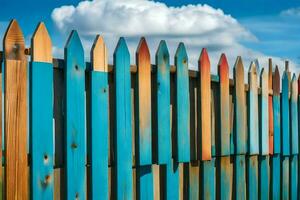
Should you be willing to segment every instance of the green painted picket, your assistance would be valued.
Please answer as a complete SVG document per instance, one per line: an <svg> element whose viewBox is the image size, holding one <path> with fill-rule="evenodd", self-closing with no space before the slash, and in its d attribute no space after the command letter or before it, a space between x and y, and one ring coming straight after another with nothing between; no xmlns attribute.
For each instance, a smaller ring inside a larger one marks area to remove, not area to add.
<svg viewBox="0 0 300 200"><path fill-rule="evenodd" d="M0 56L2 65L1 77L2 103L1 143L5 155L0 154L4 164L0 171L2 199L9 199L13 194L18 200L22 194L22 199L120 199L124 200L141 199L299 199L299 140L300 100L299 96L300 80L286 68L281 77L278 66L273 69L271 59L268 71L265 65L260 67L257 61L251 62L248 73L248 85L244 81L245 71L241 56L237 57L234 67L229 65L225 54L221 55L218 66L211 66L207 50L203 49L199 57L198 70L189 70L188 53L183 43L179 43L174 59L174 65L170 65L170 56L166 41L161 41L155 55L155 64L151 65L151 54L146 39L142 37L136 52L136 65L131 65L130 55L125 38L121 37L114 52L112 66L107 63L108 57L104 39L98 35L91 50L91 62L84 62L84 52L78 32L72 31L66 44L64 59L52 59L51 40L43 23L39 25L33 37L31 48L23 49L24 38L15 19L10 25L5 38L9 38ZM13 135L11 131L15 124L27 124L26 118L15 119L11 117L11 110L21 109L26 111L29 117L28 144L25 135ZM26 94L19 89L20 82L14 80L27 76L28 84L28 105L17 98L11 99L3 90L8 87L10 95ZM29 145L28 164L30 169L21 166L24 162L24 156L10 157L12 150L18 151L25 145ZM28 67L29 74L15 74L8 67L20 68ZM16 173L20 174L29 172L28 185L20 183L25 177L13 177ZM24 53L31 58L31 62L19 61ZM218 68L218 75L210 74L211 68ZM233 79L228 78L233 68ZM15 50L12 45L10 41L15 42ZM6 85L8 79L11 85Z"/></svg>

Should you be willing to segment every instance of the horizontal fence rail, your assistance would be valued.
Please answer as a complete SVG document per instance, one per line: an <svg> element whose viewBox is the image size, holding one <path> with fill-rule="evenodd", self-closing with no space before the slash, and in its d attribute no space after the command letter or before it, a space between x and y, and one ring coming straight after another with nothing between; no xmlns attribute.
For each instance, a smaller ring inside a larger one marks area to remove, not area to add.
<svg viewBox="0 0 300 200"><path fill-rule="evenodd" d="M233 67L233 79L229 78L230 70L225 53L221 55L217 68L219 73L212 76L208 50L203 49L198 60L198 70L188 70L189 59L184 44L180 43L175 54L174 65L170 65L170 57L166 41L161 41L155 55L155 64L150 63L151 57L145 37L141 39L136 52L136 65L130 65L130 54L125 39L121 37L114 52L112 65L108 64L108 52L103 38L98 34L91 50L91 62L84 62L84 52L78 32L72 31L65 46L64 59L53 59L51 39L44 24L40 23L32 36L31 47L26 48L22 32L16 20L12 20L4 37L4 48L0 55L2 68L0 79L2 93L1 100L1 150L2 167L0 171L0 192L3 199L135 199L299 199L299 186L298 182L299 170L299 93L300 82L296 76L289 71L287 61L285 70L281 76L277 65L273 70L271 58L267 68L260 67L257 61L251 62L247 75L248 85L244 83L246 70L243 65L242 58L238 56Z"/></svg>

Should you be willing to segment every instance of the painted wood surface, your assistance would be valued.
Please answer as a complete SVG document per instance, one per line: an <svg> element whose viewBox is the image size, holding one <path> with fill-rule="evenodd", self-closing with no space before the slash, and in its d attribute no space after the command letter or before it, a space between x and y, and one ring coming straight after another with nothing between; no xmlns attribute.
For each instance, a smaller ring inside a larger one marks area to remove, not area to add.
<svg viewBox="0 0 300 200"><path fill-rule="evenodd" d="M234 199L246 199L246 162L245 155L235 155L234 166L234 191L235 191L233 195L234 197Z"/></svg>
<svg viewBox="0 0 300 200"><path fill-rule="evenodd" d="M282 84L281 103L281 122L282 134L281 139L282 149L281 153L285 156L290 155L290 126L289 122L290 118L289 111L289 73L290 72L286 71L283 73L282 80Z"/></svg>
<svg viewBox="0 0 300 200"><path fill-rule="evenodd" d="M115 176L116 198L119 199L133 199L132 162L132 139L131 116L131 94L130 90L131 86L130 79L130 57L127 45L124 38L120 38L114 53L114 64L115 68L114 85L114 90L116 98L115 99L115 114L114 143L114 147L115 165L114 170Z"/></svg>
<svg viewBox="0 0 300 200"><path fill-rule="evenodd" d="M150 55L147 43L145 39L146 38L142 38L139 43L136 54L137 71L138 69L137 75L138 79L137 84L138 91L136 96L137 101L136 106L137 107L136 112L136 128L137 133L136 144L136 149L137 163L141 166L146 165L150 165L152 162L152 144L151 109L151 72Z"/></svg>
<svg viewBox="0 0 300 200"><path fill-rule="evenodd" d="M190 162L190 115L189 92L189 86L188 63L188 59L185 47L183 43L180 43L178 47L175 55L176 77L176 109L175 107L176 113L176 144L177 142L176 150L176 154L175 152L177 162Z"/></svg>
<svg viewBox="0 0 300 200"><path fill-rule="evenodd" d="M273 110L273 96L268 94L268 108L269 114L268 113L269 123L269 154L272 155L273 155L274 149L274 127ZM273 74L272 59L269 59L269 63L268 78L268 93L273 90Z"/></svg>
<svg viewBox="0 0 300 200"><path fill-rule="evenodd" d="M154 127L156 127L153 133L154 135L154 143L156 147L154 151L154 159L157 164L167 164L171 158L171 138L170 115L170 69L169 52L165 41L163 39L160 43L156 53L156 63L157 67L156 84L155 83L157 92L155 92L156 96L155 100L156 104L156 116L154 119Z"/></svg>
<svg viewBox="0 0 300 200"><path fill-rule="evenodd" d="M86 199L86 174L85 166L86 160L86 147L85 143L86 139L85 120L85 74L84 51L78 34L76 31L72 31L65 47L65 59L66 61L64 70L65 82L65 121L65 151L66 171L65 169L66 177L65 179L66 183L66 199L74 199L72 198L82 199Z"/></svg>
<svg viewBox="0 0 300 200"><path fill-rule="evenodd" d="M175 200L179 199L179 165L178 163L171 160L169 164L165 165L165 194L163 199L170 200Z"/></svg>
<svg viewBox="0 0 300 200"><path fill-rule="evenodd" d="M257 155L259 152L259 134L258 113L258 98L257 77L257 67L255 62L251 62L248 74L249 89L248 94L248 130L249 128L248 135L248 142L249 154L252 155Z"/></svg>
<svg viewBox="0 0 300 200"><path fill-rule="evenodd" d="M259 158L259 175L258 173L259 181L259 199L269 199L269 190L270 184L269 179L270 181L269 173L270 175L269 162L269 156L267 155L260 155Z"/></svg>
<svg viewBox="0 0 300 200"><path fill-rule="evenodd" d="M247 156L247 194L247 199L251 200L255 200L258 199L259 195L258 197L258 156L256 155L249 155L251 156Z"/></svg>
<svg viewBox="0 0 300 200"><path fill-rule="evenodd" d="M27 134L28 128L27 126L28 106L27 67L27 61L24 53L25 43L23 35L17 21L13 20L10 23L8 28L4 37L4 79L5 77L4 86L4 108L5 152L5 199L29 199L29 177L27 165L28 164L27 153Z"/></svg>
<svg viewBox="0 0 300 200"><path fill-rule="evenodd" d="M219 151L217 154L219 156L226 156L230 155L230 114L229 93L229 69L227 59L225 54L222 54L218 65L218 73L220 80L219 84L220 89L219 100L219 109L220 115L218 121L219 121L220 133L219 137L220 141L218 143L219 149L218 147Z"/></svg>
<svg viewBox="0 0 300 200"><path fill-rule="evenodd" d="M210 160L212 155L211 154L211 120L211 89L210 68L210 62L207 51L205 48L203 48L199 60L199 68L198 66L199 71L200 97L200 107L201 112L199 115L199 123L201 131L200 132L200 138L199 136L201 147L200 145L201 153L201 160Z"/></svg>
<svg viewBox="0 0 300 200"><path fill-rule="evenodd" d="M223 156L217 158L217 195L217 199L228 200L232 199L232 169L231 160L230 156Z"/></svg>
<svg viewBox="0 0 300 200"><path fill-rule="evenodd" d="M137 167L137 199L153 199L153 177L151 163L152 165L152 139L151 106L151 72L150 55L147 43L145 39L146 38L142 38L138 46L136 54L137 70L138 70L137 75L138 79L137 86L138 90L138 94L136 94L137 99L136 108L136 126L136 145Z"/></svg>
<svg viewBox="0 0 300 200"><path fill-rule="evenodd" d="M192 200L195 199L199 199L200 197L200 190L199 192L200 185L200 181L199 183L200 177L200 166L198 162L196 161L194 162L190 162L188 165L188 170L189 174L188 179L188 199Z"/></svg>
<svg viewBox="0 0 300 200"><path fill-rule="evenodd" d="M292 78L291 85L290 105L290 118L291 138L291 154L293 155L297 155L299 152L299 147L298 143L299 143L298 124L298 83L295 73Z"/></svg>
<svg viewBox="0 0 300 200"><path fill-rule="evenodd" d="M290 191L290 199L293 200L298 200L299 198L299 182L298 165L298 155L291 155L290 158L290 185L289 183Z"/></svg>
<svg viewBox="0 0 300 200"><path fill-rule="evenodd" d="M216 163L216 158L212 158L211 160L207 161L203 161L202 160L200 170L201 168L201 182L200 187L201 195L201 199L205 199L212 200L216 199L216 167L215 169Z"/></svg>
<svg viewBox="0 0 300 200"><path fill-rule="evenodd" d="M276 154L281 153L281 113L280 88L280 81L281 83L280 76L278 66L276 66L273 76L273 122L274 126L273 147L273 153Z"/></svg>
<svg viewBox="0 0 300 200"><path fill-rule="evenodd" d="M32 47L33 51L32 56L32 60L30 64L30 107L30 130L30 151L32 159L31 160L31 193L31 199L41 200L45 199L53 199L54 178L53 167L54 161L53 138L53 68L51 47L52 49L51 40L44 24L40 22L32 38Z"/></svg>
<svg viewBox="0 0 300 200"><path fill-rule="evenodd" d="M106 46L102 37L98 35L95 40L91 52L91 62L92 68L90 74L90 132L89 149L91 163L90 176L89 183L90 181L90 195L89 193L91 199L108 199L108 151L109 147L108 145L109 123L108 119L109 115L109 110L108 93L109 91L107 67L107 50Z"/></svg>
<svg viewBox="0 0 300 200"><path fill-rule="evenodd" d="M268 79L268 71L263 68L260 75L261 94L260 95L260 117L259 121L260 127L260 135L259 139L260 149L260 155L268 155L269 153L269 114L268 107L269 109L268 100L269 94Z"/></svg>
<svg viewBox="0 0 300 200"><path fill-rule="evenodd" d="M282 199L281 198L281 162L281 158L280 154L273 154L275 155L271 156L270 170L270 198L276 200Z"/></svg>
<svg viewBox="0 0 300 200"><path fill-rule="evenodd" d="M246 102L245 96L244 75L244 69L242 59L241 57L238 57L235 63L234 68L234 103L235 101L234 108L234 134L235 154L239 155L247 153L247 145L246 124L246 110L245 106Z"/></svg>
<svg viewBox="0 0 300 200"><path fill-rule="evenodd" d="M289 175L290 171L289 166L289 156L282 156L281 161L281 193L281 199L289 199L290 195Z"/></svg>

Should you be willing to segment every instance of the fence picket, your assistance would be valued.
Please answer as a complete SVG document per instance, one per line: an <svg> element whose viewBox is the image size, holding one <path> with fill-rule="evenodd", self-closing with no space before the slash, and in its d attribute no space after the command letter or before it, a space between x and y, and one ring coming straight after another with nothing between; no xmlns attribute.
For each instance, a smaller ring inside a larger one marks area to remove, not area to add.
<svg viewBox="0 0 300 200"><path fill-rule="evenodd" d="M136 96L137 101L136 104L136 115L136 139L137 171L137 199L153 199L153 185L152 160L152 146L151 111L151 73L150 54L147 43L145 38L141 38L140 42L137 49L136 55L138 83L137 82L138 88Z"/></svg>
<svg viewBox="0 0 300 200"><path fill-rule="evenodd" d="M89 194L91 199L108 199L108 136L109 132L108 109L109 102L108 101L108 68L107 59L108 59L106 46L102 37L98 35L95 40L91 52L91 64L92 68L90 72L90 121L89 148L91 168L90 170L91 174L89 182L90 182L90 190Z"/></svg>
<svg viewBox="0 0 300 200"><path fill-rule="evenodd" d="M201 199L209 199L213 200L216 199L216 171L215 166L216 158L211 158L211 160L207 161L201 161L200 169L201 171L201 182L200 187L201 195Z"/></svg>
<svg viewBox="0 0 300 200"><path fill-rule="evenodd" d="M77 31L72 31L65 47L65 59L66 63L64 69L66 93L65 106L65 124L66 138L65 143L66 179L66 199L86 199L86 177L85 173L86 155L85 139L86 134L85 125L85 74L84 51L79 37Z"/></svg>
<svg viewBox="0 0 300 200"><path fill-rule="evenodd" d="M41 200L44 199L53 199L54 176L53 171L54 156L53 147L53 78L52 49L51 40L44 24L40 22L32 38L32 59L30 67L30 128L31 150L31 199Z"/></svg>
<svg viewBox="0 0 300 200"><path fill-rule="evenodd" d="M170 115L170 73L169 52L166 43L163 39L160 43L156 53L156 59L157 71L156 78L155 87L157 91L154 93L156 97L154 105L156 106L156 115L153 121L154 126L153 135L155 147L153 154L154 159L157 164L167 164L171 158L171 138Z"/></svg>
<svg viewBox="0 0 300 200"><path fill-rule="evenodd" d="M268 119L269 129L269 154L272 155L273 155L274 149L274 131L273 108L273 96L268 94L268 115L269 121ZM270 91L272 90L273 80L273 73L272 60L270 57L269 62L268 79L268 90Z"/></svg>
<svg viewBox="0 0 300 200"><path fill-rule="evenodd" d="M199 67L198 65L199 70L200 98L199 96L200 102L200 108L199 121L198 123L201 130L199 140L200 140L198 144L201 145L198 149L200 149L200 160L210 160L212 156L212 148L211 133L211 90L210 67L210 63L207 51L205 48L203 48L199 60Z"/></svg>
<svg viewBox="0 0 300 200"><path fill-rule="evenodd" d="M290 155L290 135L289 116L289 73L290 72L286 71L283 73L282 80L282 84L281 103L281 121L282 135L282 139L281 144L282 142L282 154L283 156L287 156Z"/></svg>
<svg viewBox="0 0 300 200"><path fill-rule="evenodd" d="M27 81L27 61L24 53L25 47L25 41L21 30L16 20L12 20L10 23L8 28L4 37L4 109L5 151L5 199L29 199L28 175L27 142L27 118L28 114L27 107L28 106L27 99L28 92Z"/></svg>
<svg viewBox="0 0 300 200"><path fill-rule="evenodd" d="M130 57L127 45L124 38L121 37L118 42L117 46L114 53L114 60L115 74L114 78L115 92L115 117L114 140L115 164L114 168L115 178L115 186L117 191L116 196L117 199L131 199L133 198L132 163L132 142L131 119L131 102L130 63Z"/></svg>
<svg viewBox="0 0 300 200"><path fill-rule="evenodd" d="M176 112L176 121L175 119L176 126L176 148L175 153L177 162L189 162L190 160L190 115L189 92L189 87L188 64L188 59L184 44L180 43L178 47L175 55L176 77L176 104L175 108Z"/></svg>

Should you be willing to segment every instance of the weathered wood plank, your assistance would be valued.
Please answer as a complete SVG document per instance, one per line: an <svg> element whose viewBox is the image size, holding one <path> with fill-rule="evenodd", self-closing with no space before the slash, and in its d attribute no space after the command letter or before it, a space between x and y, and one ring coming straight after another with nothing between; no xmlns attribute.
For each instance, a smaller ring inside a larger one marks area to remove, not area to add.
<svg viewBox="0 0 300 200"><path fill-rule="evenodd" d="M257 200L259 196L258 195L258 160L257 155L249 155L251 156L247 156L247 199L252 200Z"/></svg>
<svg viewBox="0 0 300 200"><path fill-rule="evenodd" d="M66 63L64 68L65 84L65 125L65 171L66 175L65 179L66 185L66 199L86 199L86 170L85 166L86 162L86 147L85 143L86 139L85 118L85 74L84 51L79 37L77 31L72 31L65 47L65 59Z"/></svg>
<svg viewBox="0 0 300 200"><path fill-rule="evenodd" d="M290 106L290 118L291 136L291 154L293 155L297 155L299 152L299 147L298 142L299 144L298 129L298 81L295 74L294 74L292 79L291 86Z"/></svg>
<svg viewBox="0 0 300 200"><path fill-rule="evenodd" d="M293 200L298 200L299 198L299 185L298 180L299 182L298 169L298 155L296 154L292 155L291 154L290 161L290 181L289 185L290 193L290 199Z"/></svg>
<svg viewBox="0 0 300 200"><path fill-rule="evenodd" d="M28 92L27 83L27 61L24 53L25 45L23 34L16 20L12 20L8 28L4 37L4 76L5 80L4 85L4 116L5 144L5 199L29 199L29 179L27 164L28 164L27 155L27 123L28 109L27 96Z"/></svg>
<svg viewBox="0 0 300 200"><path fill-rule="evenodd" d="M205 199L212 200L216 199L216 171L215 167L216 163L216 158L212 158L211 160L207 161L201 161L201 182L200 187L201 195L201 199Z"/></svg>
<svg viewBox="0 0 300 200"><path fill-rule="evenodd" d="M274 149L274 127L273 110L273 99L272 95L269 95L269 91L271 91L273 87L273 73L272 60L270 57L269 62L268 79L268 110L269 110L268 114L269 120L269 154L272 155L273 155Z"/></svg>
<svg viewBox="0 0 300 200"><path fill-rule="evenodd" d="M141 38L140 42L137 49L136 56L137 68L138 66L137 81L136 93L135 95L137 102L135 102L135 111L136 113L135 122L136 129L135 136L136 149L135 147L137 163L136 171L137 199L153 199L153 177L151 163L152 165L152 143L151 104L151 73L150 54L148 46L145 38Z"/></svg>
<svg viewBox="0 0 300 200"><path fill-rule="evenodd" d="M258 98L257 77L257 67L255 62L251 62L248 74L249 87L248 96L248 122L249 120L248 129L248 140L249 154L252 155L257 155L259 152L259 139L258 108Z"/></svg>
<svg viewBox="0 0 300 200"><path fill-rule="evenodd" d="M175 56L175 64L177 69L175 83L176 81L176 107L175 105L176 119L175 121L176 125L176 145L175 156L177 162L190 162L190 110L189 91L189 87L188 64L188 59L185 47L183 43L180 43L177 49Z"/></svg>
<svg viewBox="0 0 300 200"><path fill-rule="evenodd" d="M44 24L40 22L32 38L32 60L30 68L30 122L30 135L31 143L30 141L31 157L31 199L41 200L44 199L53 199L54 191L53 192L54 182L54 177L53 166L54 162L53 139L53 77L52 50L51 40Z"/></svg>
<svg viewBox="0 0 300 200"><path fill-rule="evenodd" d="M115 160L114 167L114 179L116 191L116 199L131 199L133 198L132 161L132 147L131 112L131 94L130 90L131 86L130 75L130 57L127 45L124 38L120 38L114 53L114 58L115 74L114 78L115 104L115 111L114 146L114 156Z"/></svg>
<svg viewBox="0 0 300 200"><path fill-rule="evenodd" d="M154 117L153 124L154 124L153 137L154 146L155 148L153 153L154 161L158 164L167 164L171 158L171 138L170 115L170 71L169 54L167 46L164 40L160 42L160 43L156 53L156 61L157 69L156 80L156 84L155 84L157 92L154 93L156 96L154 105L156 105L156 116Z"/></svg>
<svg viewBox="0 0 300 200"><path fill-rule="evenodd" d="M280 154L273 154L272 158L271 156L270 171L270 198L276 200L282 199L281 198L281 162L281 158Z"/></svg>
<svg viewBox="0 0 300 200"><path fill-rule="evenodd" d="M289 156L282 156L281 159L281 167L282 165L281 174L281 199L289 199L290 195L289 174L290 173L289 166Z"/></svg>
<svg viewBox="0 0 300 200"><path fill-rule="evenodd" d="M200 177L200 167L198 161L194 161L196 162L190 162L188 165L188 174L189 172L188 181L188 199L192 200L195 199L199 199L200 197L200 193L199 191L200 187L199 183Z"/></svg>
<svg viewBox="0 0 300 200"><path fill-rule="evenodd" d="M200 98L200 104L199 125L201 130L199 140L200 140L198 144L201 145L198 149L201 149L200 154L200 160L210 160L212 156L211 149L211 114L211 90L210 63L207 51L205 48L203 48L199 60L199 67L198 65L199 73L200 95L199 100Z"/></svg>
<svg viewBox="0 0 300 200"><path fill-rule="evenodd" d="M217 157L217 177L216 175L217 181L217 191L216 193L217 199L227 200L231 200L232 198L232 169L231 160L230 156L224 156L220 157Z"/></svg>
<svg viewBox="0 0 300 200"><path fill-rule="evenodd" d="M227 59L225 55L226 54L222 54L218 65L218 72L220 80L219 87L220 87L219 92L219 110L220 114L219 117L218 122L220 129L219 142L218 147L219 145L219 153L217 150L217 155L222 156L226 156L230 155L230 114L229 93L229 69Z"/></svg>
<svg viewBox="0 0 300 200"><path fill-rule="evenodd" d="M282 134L281 138L282 138L281 142L282 146L281 145L282 149L281 153L285 156L290 155L290 131L289 118L290 120L289 109L289 72L287 71L286 70L283 74L282 79L282 84L281 103L281 122Z"/></svg>
<svg viewBox="0 0 300 200"><path fill-rule="evenodd" d="M235 156L234 165L234 190L235 192L233 193L234 199L246 199L246 164L245 155L237 155Z"/></svg>
<svg viewBox="0 0 300 200"><path fill-rule="evenodd" d="M165 194L163 199L170 200L178 200L179 198L179 163L175 162L173 159L166 165L166 169L165 186Z"/></svg>
<svg viewBox="0 0 300 200"><path fill-rule="evenodd" d="M108 86L107 59L108 59L106 46L102 37L98 35L95 40L91 52L91 58L92 70L90 73L90 95L90 119L90 125L89 123L90 128L88 136L89 136L88 145L90 157L90 181L90 186L89 197L92 199L108 199L108 145L109 123L108 119L109 115L108 106L109 106L108 97Z"/></svg>
<svg viewBox="0 0 300 200"><path fill-rule="evenodd" d="M268 155L269 153L269 117L268 119L269 114L268 109L269 108L268 103L268 96L269 98L268 91L269 90L268 83L268 71L263 68L260 75L261 94L260 97L260 116L259 120L260 128L260 136L259 140L260 148L260 155Z"/></svg>
<svg viewBox="0 0 300 200"><path fill-rule="evenodd" d="M273 116L274 132L274 136L273 153L276 154L281 153L281 116L280 93L280 76L278 66L276 66L273 76Z"/></svg>
<svg viewBox="0 0 300 200"><path fill-rule="evenodd" d="M245 154L247 151L247 144L246 125L246 118L245 120L246 112L245 105L246 101L245 96L244 75L244 69L241 57L237 57L237 59L234 66L234 102L235 102L234 107L234 135L235 153L238 154Z"/></svg>
<svg viewBox="0 0 300 200"><path fill-rule="evenodd" d="M269 162L269 156L267 155L260 155L259 158L259 175L258 173L259 181L259 199L269 199L269 195L270 191L269 190L270 184L269 180L270 182L269 173L270 175Z"/></svg>

